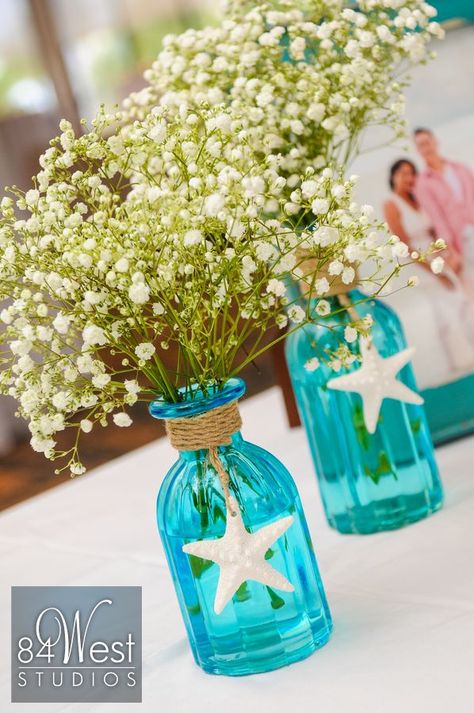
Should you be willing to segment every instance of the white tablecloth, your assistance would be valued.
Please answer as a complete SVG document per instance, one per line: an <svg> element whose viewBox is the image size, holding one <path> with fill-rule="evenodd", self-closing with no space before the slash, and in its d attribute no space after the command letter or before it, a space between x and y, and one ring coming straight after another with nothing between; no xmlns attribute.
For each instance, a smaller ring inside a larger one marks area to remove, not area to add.
<svg viewBox="0 0 474 713"><path fill-rule="evenodd" d="M295 478L304 502L336 627L329 643L305 661L268 674L236 679L209 676L194 666L155 524L155 497L162 478L175 457L170 446L163 439L3 513L0 517L1 592L0 711L51 713L99 713L103 711L158 713L208 713L212 710L239 713L259 709L259 713L283 713L291 708L326 713L470 713L474 711L474 438L439 449L438 459L446 489L446 506L439 514L402 530L370 536L341 536L329 529L324 519L304 433L287 429L280 394L275 388L242 404L245 437L269 449L286 464ZM139 585L143 587L143 704L88 704L10 704L10 586L15 585L73 585Z"/></svg>

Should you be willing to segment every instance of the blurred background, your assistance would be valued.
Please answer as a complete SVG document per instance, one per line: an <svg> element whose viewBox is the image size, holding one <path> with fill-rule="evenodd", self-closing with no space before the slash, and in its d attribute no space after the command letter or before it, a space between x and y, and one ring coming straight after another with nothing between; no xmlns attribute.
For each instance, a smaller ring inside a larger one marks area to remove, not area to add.
<svg viewBox="0 0 474 713"><path fill-rule="evenodd" d="M206 0L67 0L0 0L0 184L25 184L36 170L37 158L55 132L59 118L65 116L77 126L81 117L91 118L101 102L112 105L143 84L142 73L158 54L164 34L181 31L190 26L198 27L212 20L212 13Z"/></svg>
<svg viewBox="0 0 474 713"><path fill-rule="evenodd" d="M27 187L38 168L38 158L56 133L59 119L66 116L77 128L81 117L91 118L100 102L111 106L144 84L142 73L159 52L163 35L213 23L217 12L216 3L208 0L28 0L0 0L0 186L13 185ZM438 0L435 4L448 31L448 38L439 48L440 60L416 71L408 99L408 119L439 129L443 140L465 161L467 153L474 159L474 24L474 0ZM55 485L69 476L54 476L54 465L29 449L27 429L13 416L15 406L3 398L0 402L0 510ZM120 439L114 427L107 428L99 435L84 439L86 464L91 468L160 436L159 425L143 410L137 414L135 428L120 430ZM263 359L258 369L251 367L245 375L251 394L277 382L283 383L288 402L290 423L297 421L279 351ZM376 205L382 198L380 176L394 151L389 154L378 152L358 161L356 172L362 176L361 198Z"/></svg>

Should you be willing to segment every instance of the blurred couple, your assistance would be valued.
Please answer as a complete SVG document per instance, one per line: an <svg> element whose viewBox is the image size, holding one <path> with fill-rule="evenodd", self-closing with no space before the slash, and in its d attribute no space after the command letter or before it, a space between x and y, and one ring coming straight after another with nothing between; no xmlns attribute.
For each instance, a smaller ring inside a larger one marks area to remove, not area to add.
<svg viewBox="0 0 474 713"><path fill-rule="evenodd" d="M440 153L437 139L429 128L419 128L414 131L415 146L424 163L424 169L419 173L414 163L408 159L400 159L391 166L389 180L391 193L384 205L385 219L391 231L407 244L411 251L423 251L434 239L441 238L447 243L447 249L443 253L445 268L441 274L435 275L427 265L417 265L407 269L417 276L433 307L440 335L453 371L464 371L474 368L474 175L467 166L444 158Z"/></svg>

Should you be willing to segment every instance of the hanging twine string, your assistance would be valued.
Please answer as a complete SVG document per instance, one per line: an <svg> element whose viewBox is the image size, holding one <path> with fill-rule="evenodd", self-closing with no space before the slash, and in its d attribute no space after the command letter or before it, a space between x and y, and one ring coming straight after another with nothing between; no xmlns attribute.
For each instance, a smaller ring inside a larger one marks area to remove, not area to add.
<svg viewBox="0 0 474 713"><path fill-rule="evenodd" d="M238 407L237 402L232 402L198 415L184 418L169 419L165 421L167 434L173 447L180 451L208 450L208 461L217 472L223 491L227 509L233 516L234 513L231 503L229 487L229 476L223 465L218 452L218 446L231 444L231 435L240 430L242 422Z"/></svg>
<svg viewBox="0 0 474 713"><path fill-rule="evenodd" d="M341 306L345 307L353 322L356 322L360 320L360 316L356 308L353 304L345 292L341 294L338 294L338 300Z"/></svg>

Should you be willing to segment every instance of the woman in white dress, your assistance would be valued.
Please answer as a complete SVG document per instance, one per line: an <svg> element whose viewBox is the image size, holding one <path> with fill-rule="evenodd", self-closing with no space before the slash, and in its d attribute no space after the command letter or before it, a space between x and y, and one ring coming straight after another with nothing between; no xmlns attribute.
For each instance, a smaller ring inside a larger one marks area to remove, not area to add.
<svg viewBox="0 0 474 713"><path fill-rule="evenodd" d="M408 276L415 275L419 278L419 284L429 299L439 335L438 350L441 344L452 374L465 373L474 370L474 304L458 276L462 266L461 256L453 251L444 251L445 267L442 274L435 275L427 264L418 264L405 268L401 277L405 285ZM415 165L407 159L400 159L390 168L390 186L392 191L384 206L385 218L391 231L407 244L410 251L424 251L436 237L428 217L421 209L414 195L417 172ZM410 301L416 300L416 294L410 290Z"/></svg>

